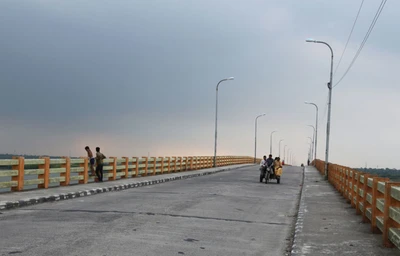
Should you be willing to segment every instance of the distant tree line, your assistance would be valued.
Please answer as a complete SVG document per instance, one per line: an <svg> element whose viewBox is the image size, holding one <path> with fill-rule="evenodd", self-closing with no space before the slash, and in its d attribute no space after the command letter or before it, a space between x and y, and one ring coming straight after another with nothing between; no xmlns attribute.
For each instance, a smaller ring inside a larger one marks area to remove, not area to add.
<svg viewBox="0 0 400 256"><path fill-rule="evenodd" d="M355 168L355 170L358 170L363 172L368 173L374 174L380 177L390 178L391 180L396 181L400 181L400 171L399 169L381 168Z"/></svg>

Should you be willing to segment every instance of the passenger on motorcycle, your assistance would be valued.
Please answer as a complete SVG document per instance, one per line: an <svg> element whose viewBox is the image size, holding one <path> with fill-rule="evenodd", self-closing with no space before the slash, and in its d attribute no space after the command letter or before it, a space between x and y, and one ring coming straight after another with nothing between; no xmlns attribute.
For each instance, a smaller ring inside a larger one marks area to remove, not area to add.
<svg viewBox="0 0 400 256"><path fill-rule="evenodd" d="M265 169L266 167L267 159L265 155L264 154L263 158L260 163L260 169Z"/></svg>
<svg viewBox="0 0 400 256"><path fill-rule="evenodd" d="M282 174L282 164L279 157L278 156L275 160L274 165L275 173L277 177L280 177Z"/></svg>
<svg viewBox="0 0 400 256"><path fill-rule="evenodd" d="M263 159L260 164L260 168L262 168L266 169L268 167L273 167L274 161L274 159L273 159L271 154L270 153L268 160L264 154Z"/></svg>
<svg viewBox="0 0 400 256"><path fill-rule="evenodd" d="M267 167L267 159L265 155L263 156L263 160L261 160L260 167L261 174L260 177L260 182L261 182L266 173Z"/></svg>
<svg viewBox="0 0 400 256"><path fill-rule="evenodd" d="M266 165L267 167L271 167L273 173L274 169L273 171L274 167L273 169L274 162L274 159L273 159L271 154L270 154L268 159L266 161Z"/></svg>

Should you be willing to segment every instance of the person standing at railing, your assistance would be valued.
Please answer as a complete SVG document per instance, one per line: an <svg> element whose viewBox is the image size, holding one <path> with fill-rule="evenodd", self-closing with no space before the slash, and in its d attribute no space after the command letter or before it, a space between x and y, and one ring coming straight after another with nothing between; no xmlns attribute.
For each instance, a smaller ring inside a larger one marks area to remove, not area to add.
<svg viewBox="0 0 400 256"><path fill-rule="evenodd" d="M86 146L85 149L88 155L90 167L91 172L91 176L95 176L95 172L94 168L95 160L93 156L93 154L90 148L88 147L90 146Z"/></svg>
<svg viewBox="0 0 400 256"><path fill-rule="evenodd" d="M100 152L100 148L98 147L96 147L96 174L98 178L99 182L103 182L103 159L107 158Z"/></svg>

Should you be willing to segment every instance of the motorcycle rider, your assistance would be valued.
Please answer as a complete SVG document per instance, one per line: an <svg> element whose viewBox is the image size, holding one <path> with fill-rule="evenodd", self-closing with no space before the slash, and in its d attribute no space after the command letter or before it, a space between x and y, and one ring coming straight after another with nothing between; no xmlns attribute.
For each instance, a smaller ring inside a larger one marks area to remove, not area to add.
<svg viewBox="0 0 400 256"><path fill-rule="evenodd" d="M263 160L261 160L260 165L260 181L261 183L264 178L266 173L266 171L267 167L266 169L267 159L265 155L263 156Z"/></svg>
<svg viewBox="0 0 400 256"><path fill-rule="evenodd" d="M271 168L272 172L273 173L274 173L274 169L273 167L274 163L274 159L272 158L272 154L270 154L268 159L266 161L266 166Z"/></svg>
<svg viewBox="0 0 400 256"><path fill-rule="evenodd" d="M267 159L265 155L264 154L263 158L260 163L260 170L261 168L264 169L266 168Z"/></svg>

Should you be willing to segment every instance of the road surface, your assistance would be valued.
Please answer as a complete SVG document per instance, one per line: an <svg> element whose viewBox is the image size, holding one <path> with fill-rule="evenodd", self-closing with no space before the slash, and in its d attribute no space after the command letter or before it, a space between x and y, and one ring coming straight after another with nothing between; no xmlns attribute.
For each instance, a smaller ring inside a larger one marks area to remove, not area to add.
<svg viewBox="0 0 400 256"><path fill-rule="evenodd" d="M216 174L104 194L64 201L43 204L1 212L0 217L0 255L49 255L77 256L151 255L203 255L207 256L262 255L287 255L294 223L302 180L302 170L298 167L284 167L281 185L274 182L270 184L259 183L259 173L257 165Z"/></svg>

